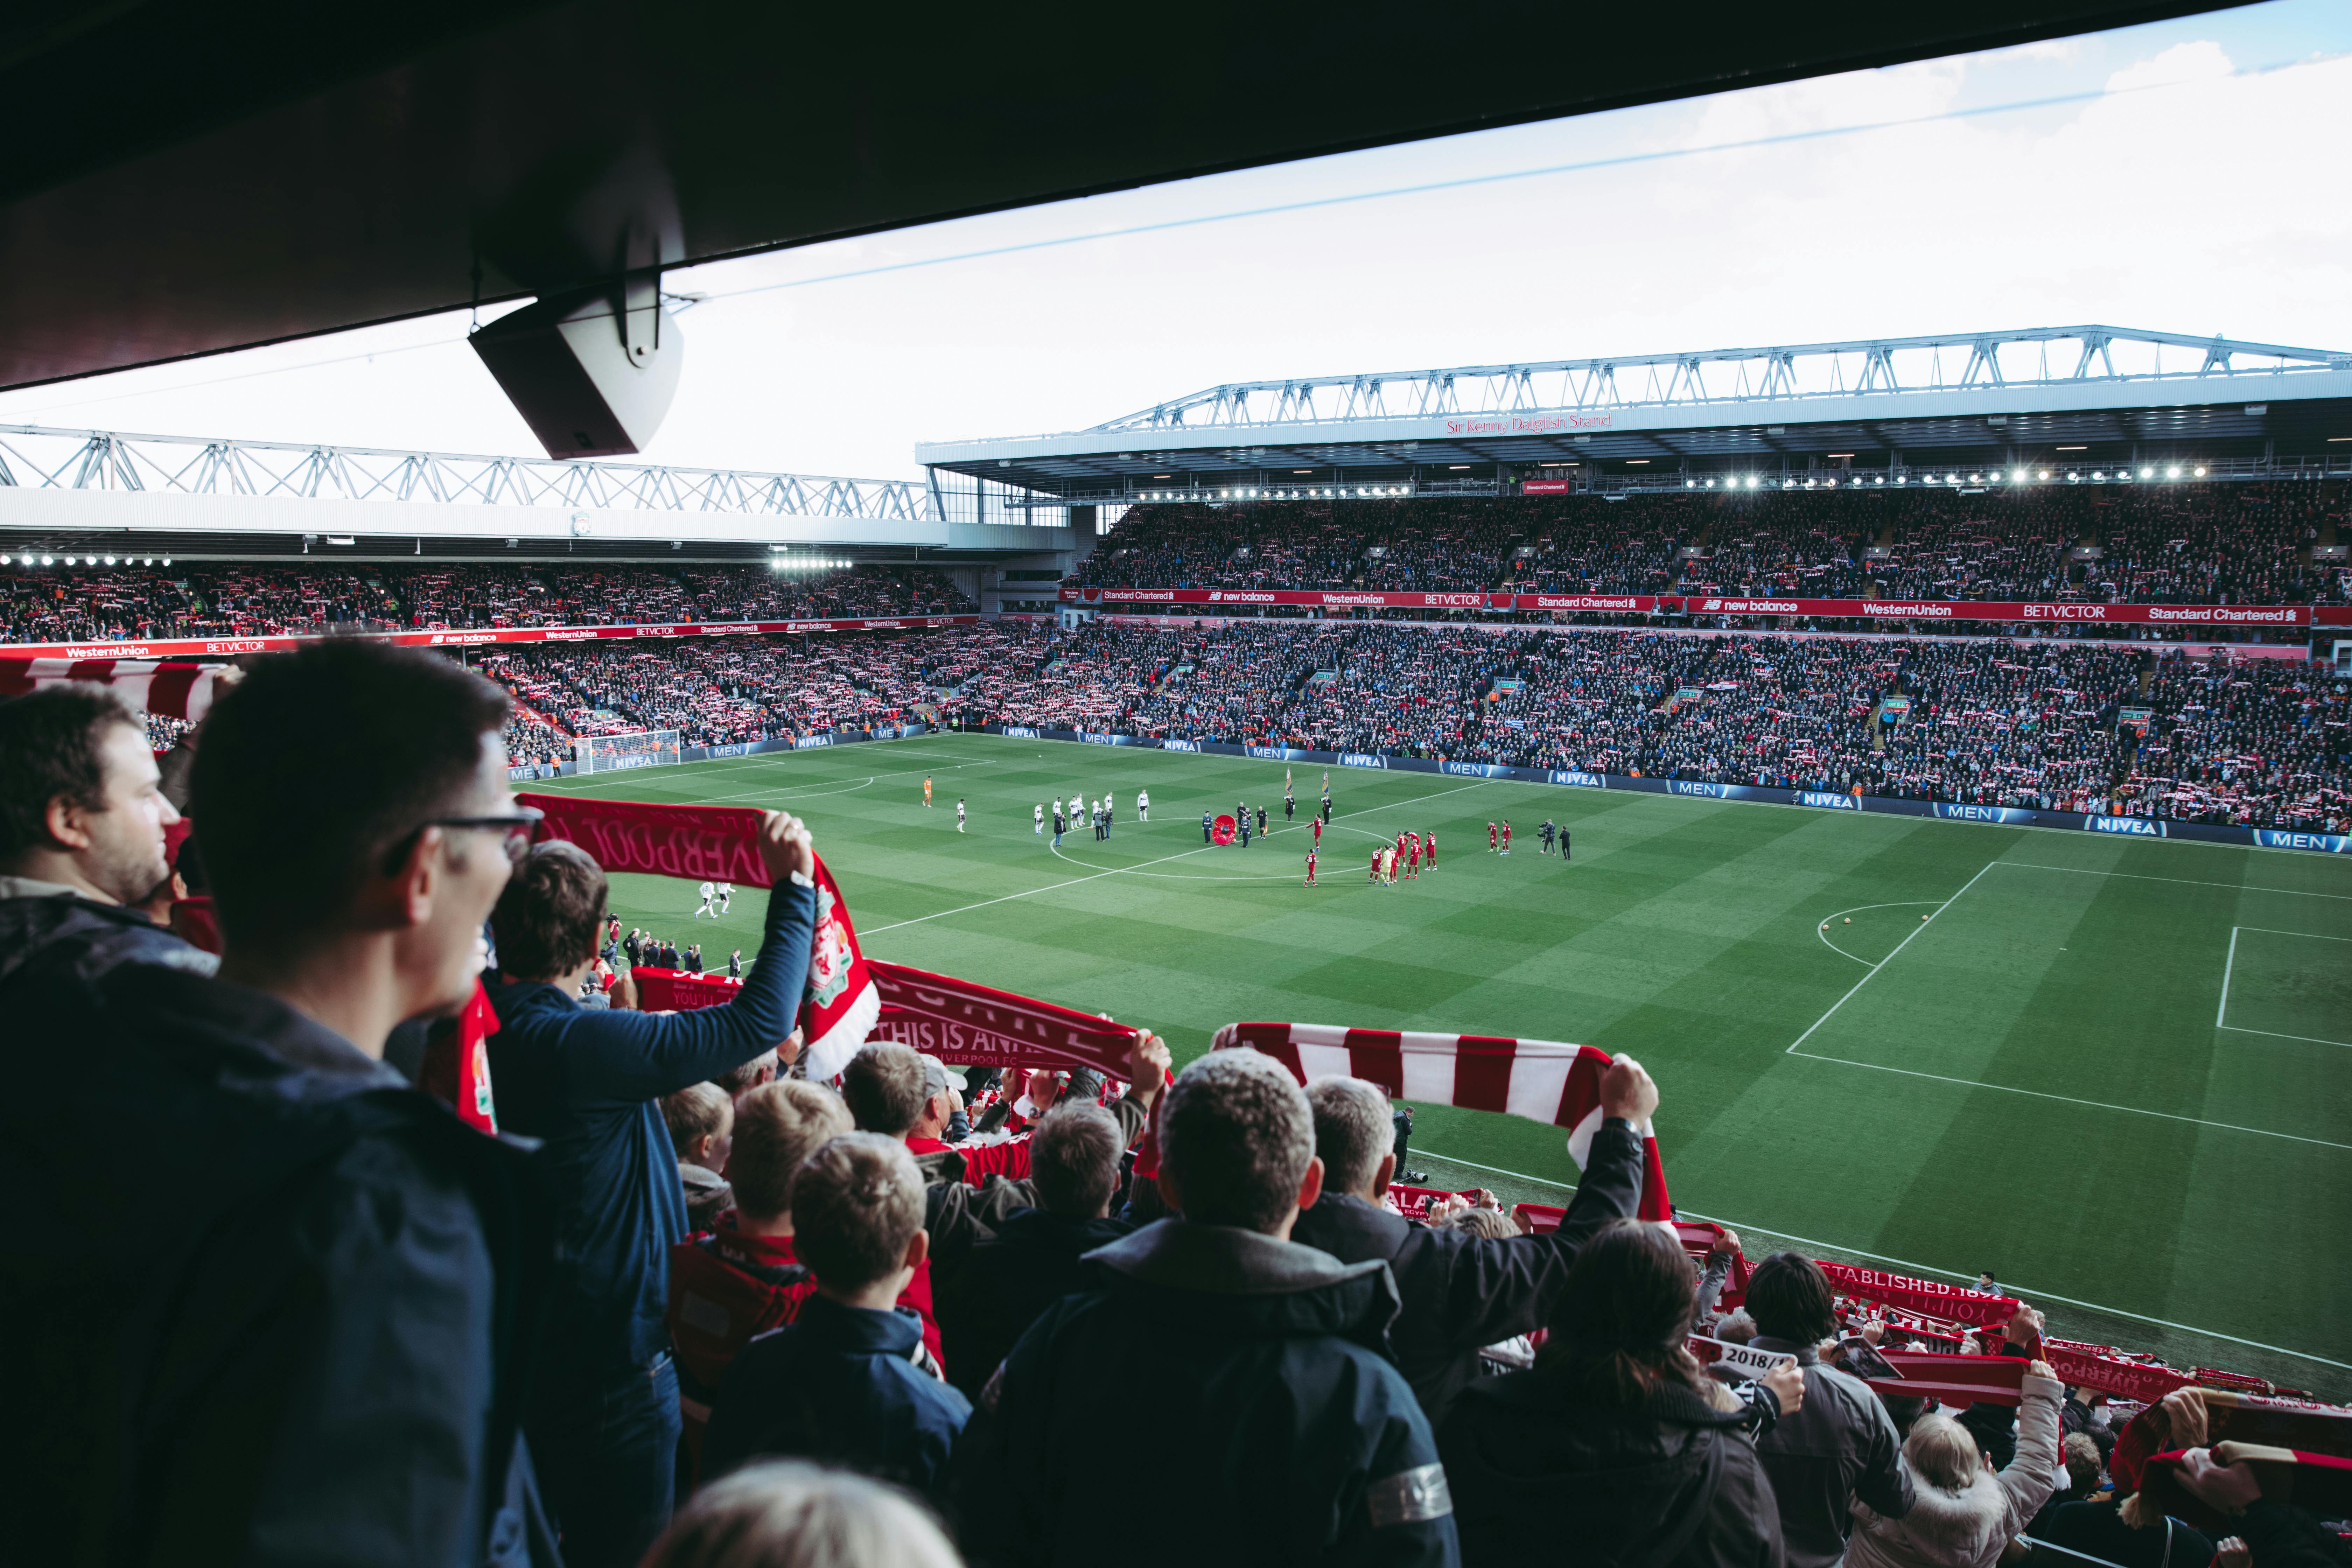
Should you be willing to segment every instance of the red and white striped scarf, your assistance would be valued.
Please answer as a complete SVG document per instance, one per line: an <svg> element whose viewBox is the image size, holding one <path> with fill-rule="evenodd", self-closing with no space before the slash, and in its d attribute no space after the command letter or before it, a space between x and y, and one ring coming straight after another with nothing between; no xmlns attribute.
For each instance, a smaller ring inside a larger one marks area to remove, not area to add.
<svg viewBox="0 0 2352 1568"><path fill-rule="evenodd" d="M25 695L44 685L68 681L87 681L109 686L131 706L152 716L201 721L217 694L215 679L217 667L173 661L12 657L0 657L0 700Z"/></svg>
<svg viewBox="0 0 2352 1568"><path fill-rule="evenodd" d="M1218 1030L1212 1048L1253 1047L1282 1063L1301 1083L1337 1073L1380 1084L1393 1099L1507 1113L1569 1129L1568 1149L1581 1169L1588 1165L1591 1140L1603 1120L1599 1087L1612 1056L1590 1046L1475 1036L1359 1029L1308 1024L1238 1023ZM1643 1123L1645 1169L1639 1218L1670 1220L1672 1214L1654 1129Z"/></svg>

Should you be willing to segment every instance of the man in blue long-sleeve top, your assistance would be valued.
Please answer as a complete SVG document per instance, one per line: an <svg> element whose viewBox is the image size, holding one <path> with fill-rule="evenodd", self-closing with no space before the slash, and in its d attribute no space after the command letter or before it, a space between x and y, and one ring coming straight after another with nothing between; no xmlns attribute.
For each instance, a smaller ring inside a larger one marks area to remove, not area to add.
<svg viewBox="0 0 2352 1568"><path fill-rule="evenodd" d="M583 849L563 841L537 846L511 878L492 918L505 983L488 989L500 1026L488 1047L502 1126L543 1141L543 1171L557 1197L558 1287L525 1426L571 1568L635 1564L669 1519L679 1421L677 1389L664 1322L669 1249L688 1234L682 1192L658 1098L786 1046L803 996L815 908L814 858L806 830L791 816L767 813L759 848L773 882L759 959L735 1000L724 1005L657 1016L625 1010L583 1010L576 1000L606 908L606 877Z"/></svg>

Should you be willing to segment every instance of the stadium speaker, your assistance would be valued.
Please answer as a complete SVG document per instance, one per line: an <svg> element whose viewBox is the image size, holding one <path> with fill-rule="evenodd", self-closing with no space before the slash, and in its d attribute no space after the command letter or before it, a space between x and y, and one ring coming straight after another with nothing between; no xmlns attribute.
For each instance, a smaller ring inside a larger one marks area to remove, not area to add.
<svg viewBox="0 0 2352 1568"><path fill-rule="evenodd" d="M657 275L630 279L619 288L547 298L501 318L472 334L471 345L552 458L636 454L649 442L667 412L678 383L683 344L679 326L661 309Z"/></svg>

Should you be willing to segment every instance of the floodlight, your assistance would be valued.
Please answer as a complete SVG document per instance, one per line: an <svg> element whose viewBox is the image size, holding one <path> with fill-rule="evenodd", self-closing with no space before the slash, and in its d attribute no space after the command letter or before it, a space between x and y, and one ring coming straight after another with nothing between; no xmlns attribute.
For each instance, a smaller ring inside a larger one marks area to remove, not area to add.
<svg viewBox="0 0 2352 1568"><path fill-rule="evenodd" d="M1959 483L1958 474L1948 472L1945 478L1947 483L1955 484Z"/></svg>
<svg viewBox="0 0 2352 1568"><path fill-rule="evenodd" d="M2152 468L2143 468L2138 474L2141 479L2154 478L2154 471Z"/></svg>
<svg viewBox="0 0 2352 1568"><path fill-rule="evenodd" d="M2095 481L2103 480L2105 477L2103 470L2095 470L2092 476Z"/></svg>
<svg viewBox="0 0 2352 1568"><path fill-rule="evenodd" d="M2175 479L2181 476L2181 468L2176 465L2168 468L2166 478Z"/></svg>
<svg viewBox="0 0 2352 1568"><path fill-rule="evenodd" d="M2205 467L2199 466L2194 468L2194 477L2202 478L2206 476L2207 470Z"/></svg>
<svg viewBox="0 0 2352 1568"><path fill-rule="evenodd" d="M2079 472L2070 471L2067 476L2069 482L2078 482L2081 477Z"/></svg>
<svg viewBox="0 0 2352 1568"><path fill-rule="evenodd" d="M41 565L47 566L54 564L53 558L46 554L41 557Z"/></svg>
<svg viewBox="0 0 2352 1568"><path fill-rule="evenodd" d="M2039 478L2043 480L2047 480L2051 478L2051 474L2050 470L2039 470Z"/></svg>
<svg viewBox="0 0 2352 1568"><path fill-rule="evenodd" d="M1686 479L1685 485L1685 489L1696 488L1696 481Z"/></svg>

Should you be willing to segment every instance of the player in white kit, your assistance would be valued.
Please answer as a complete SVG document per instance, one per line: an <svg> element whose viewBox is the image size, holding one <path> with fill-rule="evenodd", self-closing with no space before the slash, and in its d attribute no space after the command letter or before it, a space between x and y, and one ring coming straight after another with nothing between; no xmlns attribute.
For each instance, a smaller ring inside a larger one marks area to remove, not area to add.
<svg viewBox="0 0 2352 1568"><path fill-rule="evenodd" d="M1139 821L1148 823L1149 797L1147 790L1139 790L1137 798L1137 805Z"/></svg>
<svg viewBox="0 0 2352 1568"><path fill-rule="evenodd" d="M693 919L708 915L717 918L714 903L716 893L716 884L706 880L699 885L700 906L694 912Z"/></svg>
<svg viewBox="0 0 2352 1568"><path fill-rule="evenodd" d="M1041 804L1033 807L1033 818L1034 825L1034 832L1036 836L1043 836L1045 817L1045 808Z"/></svg>

